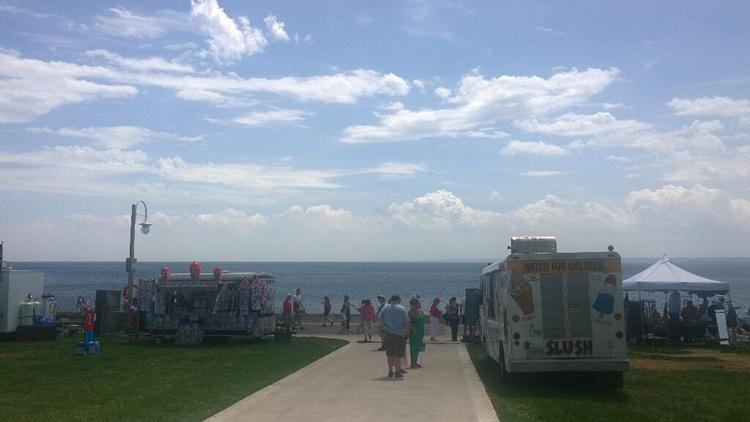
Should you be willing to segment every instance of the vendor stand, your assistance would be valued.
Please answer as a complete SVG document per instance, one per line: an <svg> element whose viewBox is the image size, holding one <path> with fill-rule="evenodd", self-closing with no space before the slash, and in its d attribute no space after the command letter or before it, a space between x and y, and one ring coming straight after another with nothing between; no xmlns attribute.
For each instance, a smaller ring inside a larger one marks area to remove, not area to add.
<svg viewBox="0 0 750 422"><path fill-rule="evenodd" d="M138 308L144 321L145 330L155 335L174 335L176 343L185 344L200 344L204 336L219 335L246 335L258 338L274 332L275 325L273 276L265 273L230 273L217 268L210 274L202 273L192 265L190 274L170 274L168 269L164 268L159 278L140 280L138 288Z"/></svg>
<svg viewBox="0 0 750 422"><path fill-rule="evenodd" d="M623 291L628 292L638 292L638 301L629 300L630 312L629 334L639 342L645 338L671 338L691 340L703 340L715 335L722 344L728 344L728 335L726 329L726 309L724 305L724 296L729 296L729 283L710 279L689 272L677 266L665 255L654 264L637 274L623 281ZM691 301L686 301L688 305L680 306L683 317L669 317L666 302L661 313L653 297L643 299L641 293L657 293L659 292L669 295L675 292L685 293L691 297L694 295L703 300L703 305L694 310L690 307ZM718 301L708 305L708 298L720 296ZM640 321L636 320L640 315Z"/></svg>

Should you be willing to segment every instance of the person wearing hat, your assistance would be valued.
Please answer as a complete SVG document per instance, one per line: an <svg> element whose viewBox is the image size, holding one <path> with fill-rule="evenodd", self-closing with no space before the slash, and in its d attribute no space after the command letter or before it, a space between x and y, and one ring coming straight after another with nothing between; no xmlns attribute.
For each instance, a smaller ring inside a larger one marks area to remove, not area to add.
<svg viewBox="0 0 750 422"><path fill-rule="evenodd" d="M433 301L430 310L430 340L435 341L438 334L439 325L442 314L440 308L439 309L440 300L437 296Z"/></svg>

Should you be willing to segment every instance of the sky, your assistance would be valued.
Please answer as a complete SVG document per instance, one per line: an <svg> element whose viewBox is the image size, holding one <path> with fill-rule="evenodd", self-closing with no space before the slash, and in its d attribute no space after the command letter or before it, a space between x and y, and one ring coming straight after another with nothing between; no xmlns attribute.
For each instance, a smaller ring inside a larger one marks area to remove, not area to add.
<svg viewBox="0 0 750 422"><path fill-rule="evenodd" d="M151 233L136 233L136 257L152 261L187 260L425 260L505 257L511 235L555 235L563 251L601 251L612 245L624 256L750 256L750 6L747 2L647 1L614 2L436 1L124 1L16 2L0 0L0 236L9 260L121 260L128 254L131 203L146 202ZM145 217L144 206L138 205L138 223Z"/></svg>

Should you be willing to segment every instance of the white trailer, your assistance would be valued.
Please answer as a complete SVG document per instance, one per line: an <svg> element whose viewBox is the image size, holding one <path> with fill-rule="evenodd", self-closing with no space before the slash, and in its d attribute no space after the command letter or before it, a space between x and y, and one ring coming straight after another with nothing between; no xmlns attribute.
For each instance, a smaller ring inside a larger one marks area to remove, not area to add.
<svg viewBox="0 0 750 422"><path fill-rule="evenodd" d="M608 385L622 387L623 372L629 369L626 347L620 256L610 248L610 252L557 253L554 238L539 238L512 238L511 255L484 268L481 275L482 303L482 338L488 355L499 364L501 375L536 372L599 372Z"/></svg>
<svg viewBox="0 0 750 422"><path fill-rule="evenodd" d="M44 278L43 273L34 271L29 271L6 269L0 269L0 333L15 332L18 326L22 324L20 316L22 304L29 295L37 299L41 297L43 292Z"/></svg>

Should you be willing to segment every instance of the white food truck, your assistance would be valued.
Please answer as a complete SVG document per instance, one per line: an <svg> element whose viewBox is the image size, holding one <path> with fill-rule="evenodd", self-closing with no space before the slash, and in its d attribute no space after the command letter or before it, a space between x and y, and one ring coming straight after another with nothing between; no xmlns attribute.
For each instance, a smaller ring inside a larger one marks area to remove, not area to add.
<svg viewBox="0 0 750 422"><path fill-rule="evenodd" d="M620 256L610 247L608 252L557 253L555 237L525 236L511 238L511 254L505 259L486 266L481 273L482 305L482 337L488 355L499 364L501 375L536 372L597 372L608 386L622 388L623 372L629 369L626 347Z"/></svg>

